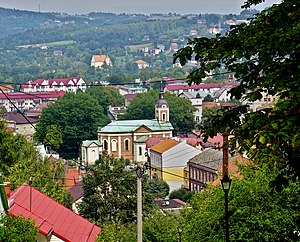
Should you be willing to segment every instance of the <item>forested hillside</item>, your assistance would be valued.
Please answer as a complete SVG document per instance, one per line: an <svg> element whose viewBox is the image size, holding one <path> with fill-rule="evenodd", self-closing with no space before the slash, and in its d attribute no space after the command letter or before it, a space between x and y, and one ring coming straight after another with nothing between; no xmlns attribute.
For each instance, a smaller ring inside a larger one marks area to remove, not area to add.
<svg viewBox="0 0 300 242"><path fill-rule="evenodd" d="M0 36L0 81L16 84L39 78L47 78L81 76L88 82L103 80L117 83L131 81L137 78L144 80L151 78L160 78L164 76L175 76L181 78L188 68L173 68L172 63L174 50L170 49L172 43L178 44L178 48L183 48L189 39L197 37L208 37L212 35L209 28L215 28L222 29L222 33L231 26L224 21L229 20L237 21L247 19L253 12L245 11L240 15L227 15L205 14L181 16L177 14L162 15L158 14L149 16L137 14L92 13L85 15L70 15L58 13L42 13L27 11L13 10L0 8L0 22L2 29ZM100 70L90 67L91 56L95 54L108 54L113 62L113 67L104 68ZM149 63L150 67L143 70L138 70L137 66L133 61L141 59ZM154 55L150 52L159 45L165 48L162 53ZM135 46L145 46L149 48L148 52L142 52ZM196 31L196 35L190 33L191 29Z"/></svg>

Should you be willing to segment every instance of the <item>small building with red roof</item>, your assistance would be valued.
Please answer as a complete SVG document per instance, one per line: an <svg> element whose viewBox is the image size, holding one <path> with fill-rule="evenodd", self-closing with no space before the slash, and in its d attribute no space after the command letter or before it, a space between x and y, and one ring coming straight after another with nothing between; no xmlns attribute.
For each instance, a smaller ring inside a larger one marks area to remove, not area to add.
<svg viewBox="0 0 300 242"><path fill-rule="evenodd" d="M55 201L43 193L32 187L27 184L24 184L12 192L11 192L8 198L9 204L8 214L18 217L18 216L22 215L27 219L32 218L39 230L39 241L57 241L80 242L92 242L96 241L96 238L101 231L101 228L75 213L61 204Z"/></svg>

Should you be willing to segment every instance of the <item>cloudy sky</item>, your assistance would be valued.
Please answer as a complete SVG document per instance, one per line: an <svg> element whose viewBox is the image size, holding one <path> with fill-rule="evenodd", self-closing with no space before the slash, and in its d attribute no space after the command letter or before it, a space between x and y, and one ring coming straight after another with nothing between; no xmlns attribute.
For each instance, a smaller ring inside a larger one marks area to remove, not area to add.
<svg viewBox="0 0 300 242"><path fill-rule="evenodd" d="M43 12L61 12L73 14L79 14L93 12L127 13L141 13L145 14L156 13L177 13L181 14L192 13L218 13L222 14L229 13L239 13L243 10L239 7L243 4L244 0L0 0L0 7L9 8L38 11L39 9ZM255 8L260 10L274 3L279 3L281 0L266 0L266 3L259 5Z"/></svg>

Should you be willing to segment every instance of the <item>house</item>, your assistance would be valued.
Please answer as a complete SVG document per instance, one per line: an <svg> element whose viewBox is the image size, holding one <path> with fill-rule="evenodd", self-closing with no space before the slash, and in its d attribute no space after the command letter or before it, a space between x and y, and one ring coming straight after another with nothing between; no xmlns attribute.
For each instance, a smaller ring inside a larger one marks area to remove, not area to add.
<svg viewBox="0 0 300 242"><path fill-rule="evenodd" d="M218 168L222 166L223 160L223 152L220 150L210 149L206 149L208 150L205 150L201 153L195 156L188 161L189 181L189 190L193 191L194 190L201 190L204 185L208 182L212 182L216 180L218 176L217 172Z"/></svg>
<svg viewBox="0 0 300 242"><path fill-rule="evenodd" d="M0 93L0 106L4 106L7 111L9 112L21 110L21 111L30 109L35 107L43 103L47 103L55 101L60 97L61 97L67 92L63 91L54 91L50 92L32 93L14 92L6 93L6 96L2 93Z"/></svg>
<svg viewBox="0 0 300 242"><path fill-rule="evenodd" d="M95 164L95 162L97 159L98 161L101 154L101 143L97 140L86 140L81 142L81 158L82 164L86 165L90 165Z"/></svg>
<svg viewBox="0 0 300 242"><path fill-rule="evenodd" d="M163 93L162 89L159 95L159 99L156 103L155 108L155 115L156 119L150 120L142 119L144 120L121 120L113 121L109 124L104 127L98 129L98 139L101 145L102 145L103 153L109 155L119 158L124 157L122 158L128 159L134 162L144 162L147 158L145 154L146 150L146 141L148 137L172 137L173 131L174 130L172 125L169 121L169 107L167 101L163 98Z"/></svg>
<svg viewBox="0 0 300 242"><path fill-rule="evenodd" d="M170 212L178 214L180 214L180 210L186 208L186 203L181 200L176 198L174 199L170 199L156 198L154 201L154 202L159 208L163 213Z"/></svg>
<svg viewBox="0 0 300 242"><path fill-rule="evenodd" d="M230 90L234 87L230 85L225 85L227 86L224 86L217 91L213 94L213 97L216 102L227 102L231 100Z"/></svg>
<svg viewBox="0 0 300 242"><path fill-rule="evenodd" d="M24 92L28 93L43 92L53 92L57 91L57 92L61 91L77 93L77 90L85 91L87 86L85 82L82 78L78 77L73 77L71 78L66 78L44 79L38 79L34 81L29 81L27 82L23 85L21 85L21 91Z"/></svg>
<svg viewBox="0 0 300 242"><path fill-rule="evenodd" d="M167 91L178 95L179 94L183 92L204 91L202 92L204 92L211 95L217 91L226 84L224 83L205 83L188 85L187 83L184 84L167 84L165 87L165 89L166 93Z"/></svg>
<svg viewBox="0 0 300 242"><path fill-rule="evenodd" d="M27 117L26 115L16 111L12 111L14 112L8 112L1 115L0 118L6 120L9 127L11 127L14 131L14 133L23 135L27 137L28 139L32 139L32 137L35 132L35 125L37 124L38 118L36 117Z"/></svg>
<svg viewBox="0 0 300 242"><path fill-rule="evenodd" d="M143 69L149 67L149 64L146 62L142 60L136 60L135 63L137 64L138 68L139 69Z"/></svg>
<svg viewBox="0 0 300 242"><path fill-rule="evenodd" d="M69 189L72 199L72 210L77 214L79 214L78 207L77 207L80 202L82 201L83 195L83 181L79 181L78 183L74 185Z"/></svg>
<svg viewBox="0 0 300 242"><path fill-rule="evenodd" d="M177 95L179 96L179 97L190 100L192 104L196 109L196 110L194 113L194 119L196 124L200 124L202 117L202 104L203 100L207 95L207 93L203 91L193 91L191 92L183 92Z"/></svg>
<svg viewBox="0 0 300 242"><path fill-rule="evenodd" d="M14 89L11 85L7 84L3 85L0 85L0 90L6 93L11 92L15 91L14 90Z"/></svg>
<svg viewBox="0 0 300 242"><path fill-rule="evenodd" d="M170 46L170 50L171 52L175 52L178 51L179 48L177 43L171 43Z"/></svg>
<svg viewBox="0 0 300 242"><path fill-rule="evenodd" d="M90 222L84 218L67 208L33 187L24 183L24 184L9 194L8 197L9 206L8 210L8 214L18 217L18 216L22 215L27 219L32 218L39 230L38 241L64 241L81 242L83 241L92 242L96 241L97 235L101 232L101 228Z"/></svg>
<svg viewBox="0 0 300 242"><path fill-rule="evenodd" d="M111 60L109 56L107 55L93 55L91 61L91 66L97 68L102 68L103 66L104 65L111 66L113 65Z"/></svg>
<svg viewBox="0 0 300 242"><path fill-rule="evenodd" d="M119 115L120 115L124 114L127 109L127 107L125 106L113 106L109 105L107 114L111 121L112 120L117 120Z"/></svg>
<svg viewBox="0 0 300 242"><path fill-rule="evenodd" d="M114 88L118 89L119 92L122 96L128 94L134 94L143 93L148 91L148 89L144 87L128 85L123 85L121 86L117 86Z"/></svg>
<svg viewBox="0 0 300 242"><path fill-rule="evenodd" d="M171 191L181 188L184 184L185 179L184 174L184 170L187 166L188 161L193 157L201 152L200 150L193 147L189 145L184 141L180 142L174 139L166 139L151 147L149 153L151 170L150 171L150 177L157 178L161 179L168 183Z"/></svg>
<svg viewBox="0 0 300 242"><path fill-rule="evenodd" d="M198 34L197 30L192 29L191 31L190 29L190 35L192 36L196 36Z"/></svg>

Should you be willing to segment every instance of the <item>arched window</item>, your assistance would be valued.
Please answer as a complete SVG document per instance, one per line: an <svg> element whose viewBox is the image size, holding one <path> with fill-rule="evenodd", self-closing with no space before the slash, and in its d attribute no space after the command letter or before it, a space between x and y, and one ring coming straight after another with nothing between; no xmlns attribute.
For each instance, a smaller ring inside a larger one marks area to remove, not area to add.
<svg viewBox="0 0 300 242"><path fill-rule="evenodd" d="M142 153L142 147L139 147L139 154L141 157Z"/></svg>
<svg viewBox="0 0 300 242"><path fill-rule="evenodd" d="M124 142L124 148L127 152L129 149L129 141L127 138Z"/></svg>
<svg viewBox="0 0 300 242"><path fill-rule="evenodd" d="M113 151L117 151L117 141L116 140L112 140L111 143L111 150Z"/></svg>
<svg viewBox="0 0 300 242"><path fill-rule="evenodd" d="M108 149L108 144L107 140L103 140L103 148L106 152Z"/></svg>

